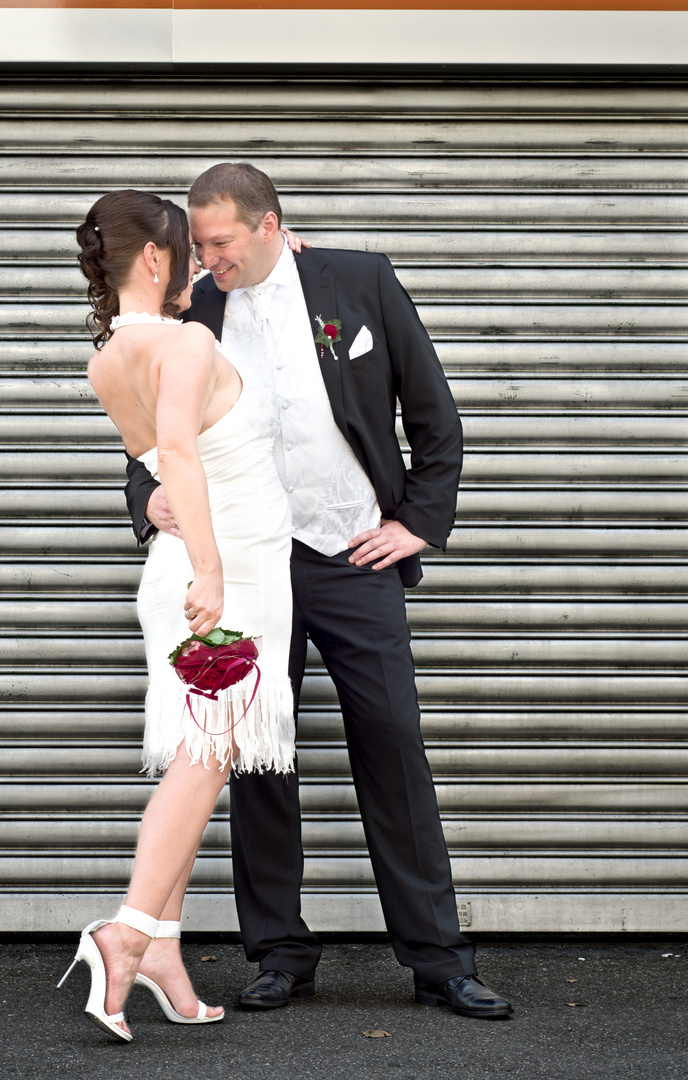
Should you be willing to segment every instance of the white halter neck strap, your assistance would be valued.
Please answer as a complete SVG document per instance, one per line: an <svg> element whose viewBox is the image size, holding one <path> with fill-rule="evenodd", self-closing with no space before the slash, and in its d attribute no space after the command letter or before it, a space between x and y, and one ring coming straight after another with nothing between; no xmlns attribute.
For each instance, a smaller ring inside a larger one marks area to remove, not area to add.
<svg viewBox="0 0 688 1080"><path fill-rule="evenodd" d="M151 315L146 312L136 312L132 311L127 313L115 316L111 319L110 326L110 331L113 332L117 329L124 326L140 324L161 324L182 325L181 320L168 317L157 314Z"/></svg>

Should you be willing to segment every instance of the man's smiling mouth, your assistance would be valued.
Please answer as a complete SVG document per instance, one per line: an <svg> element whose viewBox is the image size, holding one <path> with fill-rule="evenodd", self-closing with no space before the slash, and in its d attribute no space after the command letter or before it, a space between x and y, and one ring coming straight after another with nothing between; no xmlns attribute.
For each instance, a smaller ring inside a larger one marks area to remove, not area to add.
<svg viewBox="0 0 688 1080"><path fill-rule="evenodd" d="M233 269L233 264L226 267L221 270L215 269L211 271L213 275L217 276L221 276L228 272L229 270Z"/></svg>

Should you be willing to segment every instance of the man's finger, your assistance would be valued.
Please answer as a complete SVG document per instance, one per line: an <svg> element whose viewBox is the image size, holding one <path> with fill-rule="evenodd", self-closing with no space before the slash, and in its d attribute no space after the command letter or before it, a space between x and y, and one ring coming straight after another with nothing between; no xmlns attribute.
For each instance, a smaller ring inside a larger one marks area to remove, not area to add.
<svg viewBox="0 0 688 1080"><path fill-rule="evenodd" d="M394 549L390 548L385 545L378 545L367 549L365 553L361 553L357 552L349 561L357 565L365 565L381 557L389 557L394 553Z"/></svg>
<svg viewBox="0 0 688 1080"><path fill-rule="evenodd" d="M181 537L181 533L176 521L171 513L159 516L157 521L152 522L162 531L174 536Z"/></svg>
<svg viewBox="0 0 688 1080"><path fill-rule="evenodd" d="M382 554L382 549L371 541L370 543L365 544L358 548L350 558L349 562L357 564L370 558L378 557L378 555Z"/></svg>
<svg viewBox="0 0 688 1080"><path fill-rule="evenodd" d="M360 546L366 542L372 539L381 537L383 534L381 529L374 529L372 530L368 530L358 535L349 542L348 546L351 548L355 548Z"/></svg>
<svg viewBox="0 0 688 1080"><path fill-rule="evenodd" d="M392 552L383 560L373 565L372 570L384 569L398 561L402 553Z"/></svg>

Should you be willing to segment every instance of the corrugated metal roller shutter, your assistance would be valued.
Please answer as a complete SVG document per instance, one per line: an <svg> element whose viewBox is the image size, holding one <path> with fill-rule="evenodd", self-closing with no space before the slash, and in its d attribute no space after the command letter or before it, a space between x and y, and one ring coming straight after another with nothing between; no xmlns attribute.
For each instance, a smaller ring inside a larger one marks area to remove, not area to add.
<svg viewBox="0 0 688 1080"><path fill-rule="evenodd" d="M65 928L108 907L127 879L140 814L152 785L137 776L145 673L133 599L141 564L121 498L123 461L115 431L96 405L85 378L84 287L74 263L73 228L98 193L119 186L142 186L180 198L201 169L228 156L249 158L271 173L283 195L287 221L319 243L387 251L435 340L465 421L468 452L455 529L446 556L428 553L423 584L408 597L425 730L461 901L471 903L475 929L683 929L688 754L684 746L686 518L686 91L679 82L382 78L213 79L5 78L0 85L4 153L0 158L2 397L0 456L2 471L2 784L0 788L1 901L4 928ZM378 929L381 925L332 688L313 654L301 731L307 914L320 929ZM196 926L235 926L224 891L230 879L225 805L209 829L189 909Z"/></svg>

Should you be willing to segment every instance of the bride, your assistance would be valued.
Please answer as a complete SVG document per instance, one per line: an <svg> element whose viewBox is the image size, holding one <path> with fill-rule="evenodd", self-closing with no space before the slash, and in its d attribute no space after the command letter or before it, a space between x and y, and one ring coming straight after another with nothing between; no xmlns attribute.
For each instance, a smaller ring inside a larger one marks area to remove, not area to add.
<svg viewBox="0 0 688 1080"><path fill-rule="evenodd" d="M181 208L152 194L130 190L105 195L94 204L76 235L93 311L89 318L97 351L88 365L89 379L104 408L119 430L128 454L141 460L164 485L182 539L161 531L152 543L137 600L150 678L146 704L144 766L150 774L165 773L143 816L134 867L125 902L114 920L97 920L84 929L73 965L83 959L91 968L91 988L86 1010L89 1019L120 1040L132 1039L122 1010L134 981L152 991L169 1019L183 1024L221 1021L225 1011L199 1003L182 961L179 942L182 904L200 840L230 769L291 771L294 749L293 699L287 673L291 620L289 569L291 530L287 498L276 474L272 446L277 427L272 396L245 368L232 366L207 328L195 322L184 324L175 317L189 306L194 272L187 220ZM219 693L217 702L189 695L167 658L189 634L208 635L225 612L225 625L261 641L258 689L251 677Z"/></svg>

